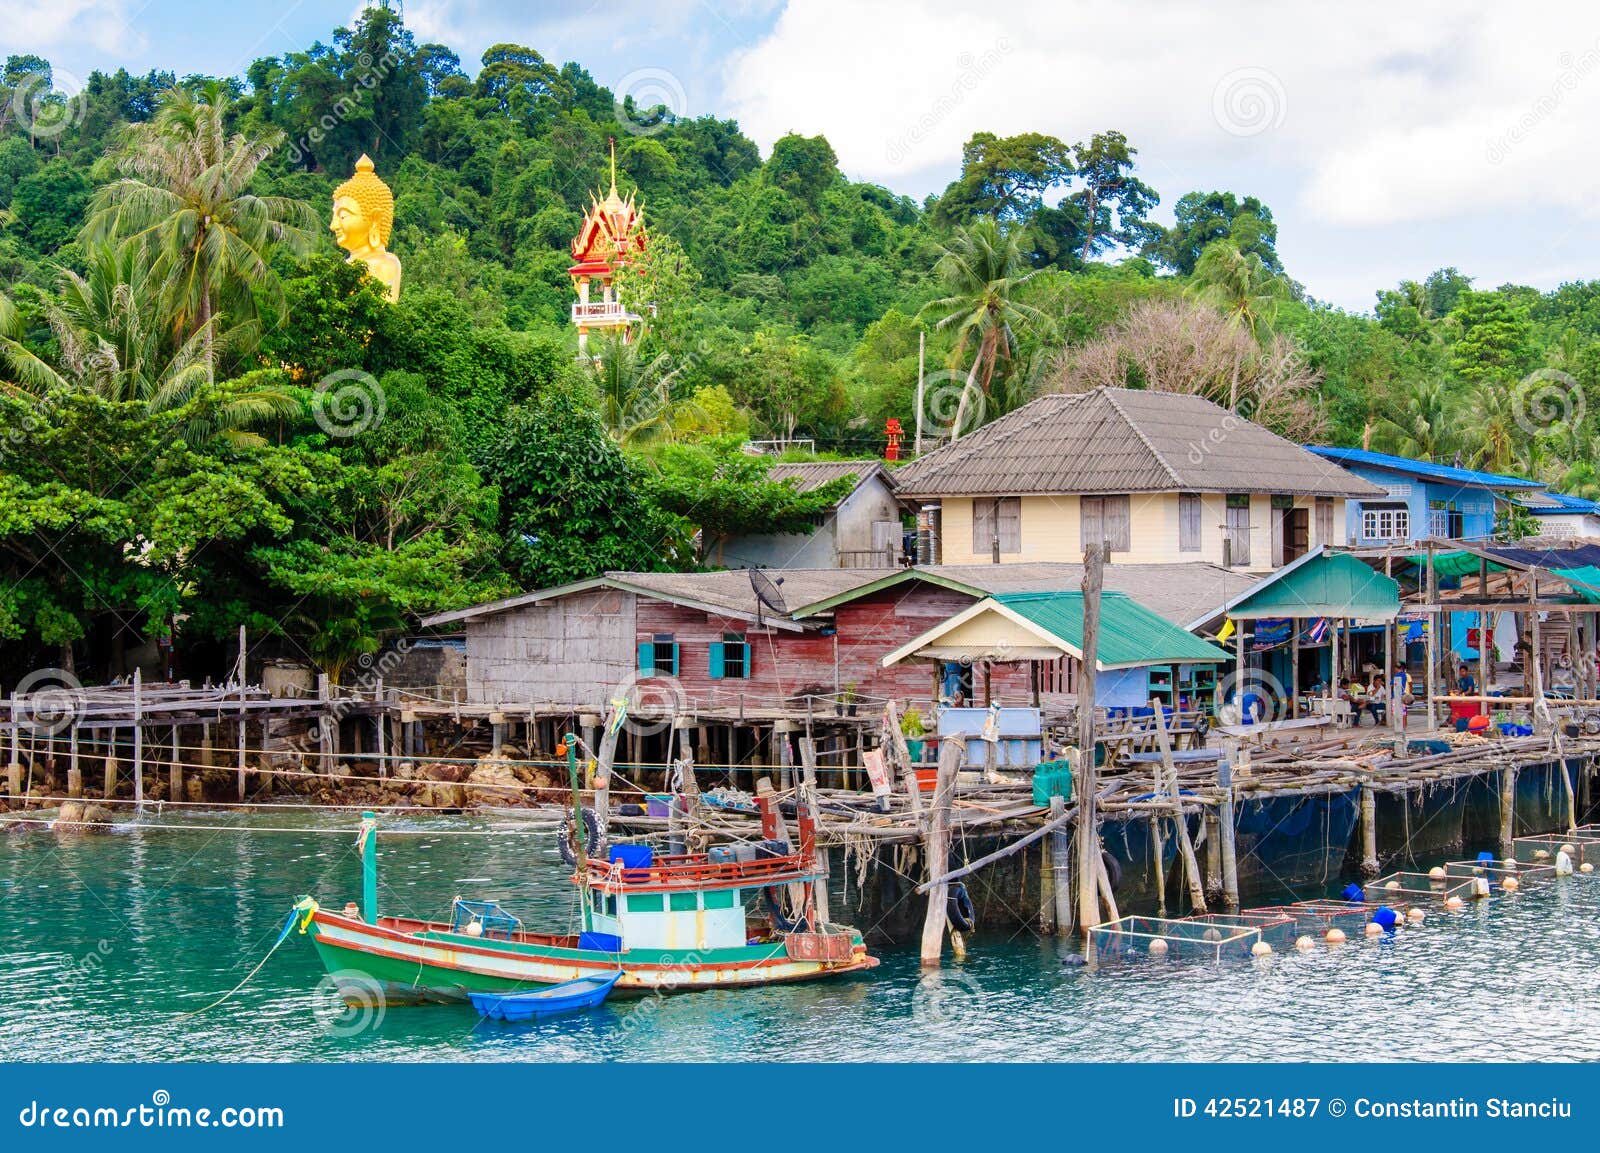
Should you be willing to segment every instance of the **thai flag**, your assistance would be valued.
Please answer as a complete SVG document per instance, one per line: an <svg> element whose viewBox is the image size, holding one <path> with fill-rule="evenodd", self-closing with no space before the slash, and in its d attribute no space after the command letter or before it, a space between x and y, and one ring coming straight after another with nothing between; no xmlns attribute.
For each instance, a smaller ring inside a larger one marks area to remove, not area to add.
<svg viewBox="0 0 1600 1153"><path fill-rule="evenodd" d="M1320 644L1327 637L1329 630L1329 622L1327 618L1318 618L1311 626L1307 633L1307 640L1313 644Z"/></svg>

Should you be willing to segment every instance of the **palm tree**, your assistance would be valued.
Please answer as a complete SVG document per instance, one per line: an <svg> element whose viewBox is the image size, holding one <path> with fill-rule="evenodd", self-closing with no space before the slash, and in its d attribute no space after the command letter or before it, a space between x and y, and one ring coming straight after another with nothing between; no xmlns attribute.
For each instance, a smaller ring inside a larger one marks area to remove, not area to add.
<svg viewBox="0 0 1600 1153"><path fill-rule="evenodd" d="M1418 381L1413 383L1394 400L1388 412L1376 423L1375 438L1390 451L1422 461L1443 462L1451 459L1459 446L1457 432L1459 405L1444 383L1436 381Z"/></svg>
<svg viewBox="0 0 1600 1153"><path fill-rule="evenodd" d="M274 304L281 303L281 291L268 259L279 245L300 253L311 246L316 220L310 207L297 199L255 196L248 189L259 165L285 138L276 130L249 137L225 132L230 99L224 89L213 85L198 95L182 89L168 94L153 121L130 126L128 142L116 165L124 177L102 187L94 196L83 232L84 242L112 241L141 254L160 289L178 344L202 333L208 372L214 371L213 319L227 309L239 322L255 317L254 289L263 291Z"/></svg>
<svg viewBox="0 0 1600 1153"><path fill-rule="evenodd" d="M956 370L972 356L951 432L952 441L960 437L975 386L989 399L998 363L1016 356L1017 330L1044 320L1044 313L1015 299L1016 291L1036 274L1022 271L1027 266L1015 232L1008 233L992 220L982 219L968 227L957 229L949 245L944 248L934 268L950 294L927 304L923 311L944 314L934 323L937 330L953 330L956 340L951 363Z"/></svg>
<svg viewBox="0 0 1600 1153"><path fill-rule="evenodd" d="M616 331L605 340L596 364L605 425L619 444L628 445L649 439L661 432L668 422L672 410L671 385L682 369L671 367L672 356L664 352L649 360L642 354L640 341L626 339Z"/></svg>
<svg viewBox="0 0 1600 1153"><path fill-rule="evenodd" d="M1289 295L1287 283L1269 268L1257 253L1246 253L1230 240L1217 240L1206 247L1197 261L1188 289L1189 294L1221 310L1231 324L1247 332L1259 344L1264 345L1270 335L1279 302ZM1240 379L1236 368L1229 390L1229 408L1238 410Z"/></svg>

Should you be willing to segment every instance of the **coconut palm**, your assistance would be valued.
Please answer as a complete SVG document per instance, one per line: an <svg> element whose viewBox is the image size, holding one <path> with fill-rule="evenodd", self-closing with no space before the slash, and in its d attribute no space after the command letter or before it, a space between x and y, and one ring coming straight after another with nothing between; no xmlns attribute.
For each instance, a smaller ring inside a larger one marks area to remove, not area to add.
<svg viewBox="0 0 1600 1153"><path fill-rule="evenodd" d="M639 340L627 340L618 331L606 338L596 359L597 381L601 395L604 423L614 438L622 445L636 444L655 437L666 428L672 412L671 385L682 369L672 367L672 357L664 352L650 359L644 356Z"/></svg>
<svg viewBox="0 0 1600 1153"><path fill-rule="evenodd" d="M927 304L922 312L937 315L935 329L952 331L956 339L951 364L957 370L971 358L951 431L952 441L961 435L975 390L989 399L998 366L1017 354L1017 331L1045 320L1042 312L1015 299L1018 289L1036 274L1023 269L1027 266L1015 232L1007 232L993 220L981 219L968 227L957 229L949 245L944 247L934 269L950 294Z"/></svg>
<svg viewBox="0 0 1600 1153"><path fill-rule="evenodd" d="M1218 240L1207 246L1197 261L1188 289L1190 295L1220 310L1234 326L1248 333L1259 344L1265 345L1271 335L1279 303L1289 295L1286 280L1269 269L1258 254L1243 251L1230 240ZM1238 411L1240 380L1236 372L1229 391L1229 408Z"/></svg>
<svg viewBox="0 0 1600 1153"><path fill-rule="evenodd" d="M225 131L230 100L225 90L214 86L198 94L179 89L168 94L154 120L131 126L127 143L116 164L123 177L97 190L82 235L86 244L109 240L142 255L160 289L178 344L199 334L208 353L214 349L213 319L226 310L240 322L255 317L254 289L279 304L282 294L269 260L276 247L304 252L312 242L316 220L309 206L295 199L257 196L248 189L259 165L285 137L275 130L248 137Z"/></svg>
<svg viewBox="0 0 1600 1153"><path fill-rule="evenodd" d="M1387 450L1422 461L1448 462L1460 447L1456 430L1459 426L1460 407L1446 385L1437 381L1416 381L1399 394L1374 428L1374 439Z"/></svg>

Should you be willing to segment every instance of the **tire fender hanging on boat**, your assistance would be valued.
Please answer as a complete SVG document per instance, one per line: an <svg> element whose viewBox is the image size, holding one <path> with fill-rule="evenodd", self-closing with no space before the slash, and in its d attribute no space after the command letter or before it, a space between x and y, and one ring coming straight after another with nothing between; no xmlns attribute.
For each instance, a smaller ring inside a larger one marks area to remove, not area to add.
<svg viewBox="0 0 1600 1153"><path fill-rule="evenodd" d="M596 813L590 808L581 809L585 849L592 858L602 854L604 847L604 831L601 827ZM558 847L563 862L569 866L577 866L578 848L574 832L572 816L569 812L564 816L558 832Z"/></svg>
<svg viewBox="0 0 1600 1153"><path fill-rule="evenodd" d="M1102 849L1101 854L1109 884L1113 891L1118 890L1121 886L1123 876L1121 862L1108 850Z"/></svg>

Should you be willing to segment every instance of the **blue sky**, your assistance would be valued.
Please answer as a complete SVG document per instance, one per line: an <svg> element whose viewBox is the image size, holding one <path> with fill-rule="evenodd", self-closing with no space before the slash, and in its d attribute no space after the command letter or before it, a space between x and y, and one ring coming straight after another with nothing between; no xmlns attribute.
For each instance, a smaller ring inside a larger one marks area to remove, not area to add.
<svg viewBox="0 0 1600 1153"><path fill-rule="evenodd" d="M827 135L847 173L919 197L942 188L958 168L960 144L974 130L1049 132L1070 140L1118 127L1140 148L1142 176L1162 194L1161 220L1184 191L1223 188L1259 196L1275 210L1286 267L1316 296L1359 311L1371 308L1374 289L1454 263L1483 286L1512 281L1543 287L1600 274L1600 158L1589 127L1600 117L1600 6L1554 2L1531 11L1479 0L1264 5L1250 0L1137 0L1115 5L1059 0L980 6L965 0L619 0L522 4L472 0L414 0L404 8L417 36L450 44L470 69L488 44L509 39L584 65L601 83L663 98L684 114L735 117L762 147L789 130ZM253 58L303 48L354 16L359 0L216 4L194 0L0 0L0 52L35 51L53 60L65 86L96 68L239 74Z"/></svg>

